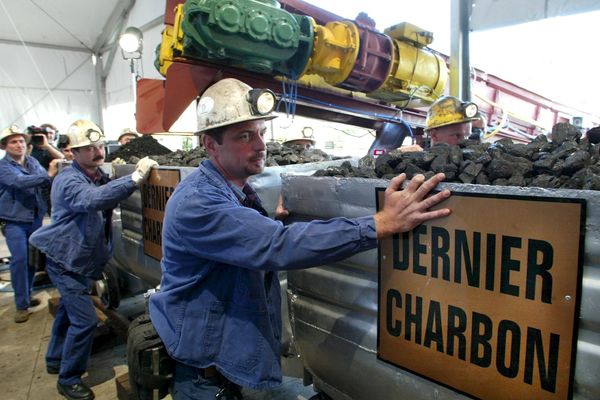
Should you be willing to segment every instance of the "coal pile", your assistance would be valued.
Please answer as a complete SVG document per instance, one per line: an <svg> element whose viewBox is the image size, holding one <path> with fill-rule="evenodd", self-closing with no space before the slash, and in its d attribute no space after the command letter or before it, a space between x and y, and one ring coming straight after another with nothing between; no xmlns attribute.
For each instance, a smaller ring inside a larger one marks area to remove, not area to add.
<svg viewBox="0 0 600 400"><path fill-rule="evenodd" d="M107 156L105 161L110 162L118 158L127 162L135 164L140 159L146 156L156 156L171 153L171 150L161 144L150 135L142 135L142 136L132 140ZM132 157L137 161L134 162L129 162Z"/></svg>
<svg viewBox="0 0 600 400"><path fill-rule="evenodd" d="M206 150L201 146L189 151L180 150L172 152L167 148L159 144L155 139L150 136L145 136L133 140L108 156L106 161L112 161L119 157L128 164L135 164L143 157L148 156L156 161L160 166L196 167L204 160L208 158ZM305 149L299 146L285 146L276 142L269 142L267 145L267 153L266 166L279 166L326 161L332 160L336 158L320 150L314 149Z"/></svg>
<svg viewBox="0 0 600 400"><path fill-rule="evenodd" d="M513 143L508 139L503 139L491 144L465 140L455 147L440 143L425 151L403 153L396 149L377 158L367 157L360 160L358 168L345 163L338 167L317 171L314 176L334 176L390 179L401 173L406 173L409 179L418 174L423 174L428 178L439 172L445 173L447 182L487 185L595 190L600 190L600 145L591 144L587 138L582 139L578 128L566 123L554 125L551 142L542 134L527 144Z"/></svg>
<svg viewBox="0 0 600 400"><path fill-rule="evenodd" d="M318 162L331 160L336 158L318 149L305 149L304 147L295 145L285 145L275 142L267 142L267 155L266 166L282 166L294 164L298 164Z"/></svg>

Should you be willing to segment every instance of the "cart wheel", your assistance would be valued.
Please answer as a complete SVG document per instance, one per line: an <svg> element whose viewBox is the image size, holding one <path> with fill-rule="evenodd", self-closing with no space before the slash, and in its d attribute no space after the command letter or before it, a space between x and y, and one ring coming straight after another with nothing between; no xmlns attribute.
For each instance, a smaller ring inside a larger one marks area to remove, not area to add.
<svg viewBox="0 0 600 400"><path fill-rule="evenodd" d="M96 281L94 290L99 298L101 299L102 303L106 308L115 309L120 305L120 293L117 275L112 266L108 265L102 273L102 278Z"/></svg>

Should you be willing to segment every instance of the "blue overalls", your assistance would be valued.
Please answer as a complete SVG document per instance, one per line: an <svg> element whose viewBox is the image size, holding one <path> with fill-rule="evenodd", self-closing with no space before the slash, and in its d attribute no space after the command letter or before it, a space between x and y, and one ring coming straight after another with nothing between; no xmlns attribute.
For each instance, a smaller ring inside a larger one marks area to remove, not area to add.
<svg viewBox="0 0 600 400"><path fill-rule="evenodd" d="M41 188L50 186L51 180L46 171L36 159L26 155L24 165L20 165L7 154L0 162L0 220L5 221L5 233L7 246L11 255L10 271L11 275L11 281L14 292L15 303L17 310L26 310L30 304L30 297L35 271L34 267L28 264L28 240L31 234L41 226L43 217L46 211L46 204L42 195Z"/></svg>
<svg viewBox="0 0 600 400"><path fill-rule="evenodd" d="M110 235L111 213L120 201L128 197L137 188L129 175L111 182L103 172L93 179L80 168L76 161L73 166L64 170L54 180L51 193L53 206L52 210L51 223L41 228L31 236L30 242L47 255L47 273L61 294L61 301L58 307L46 356L47 367L60 368L58 383L65 385L73 385L81 382L81 376L86 371L97 323L96 313L89 293L92 283L101 276L102 270L112 255L112 244Z"/></svg>

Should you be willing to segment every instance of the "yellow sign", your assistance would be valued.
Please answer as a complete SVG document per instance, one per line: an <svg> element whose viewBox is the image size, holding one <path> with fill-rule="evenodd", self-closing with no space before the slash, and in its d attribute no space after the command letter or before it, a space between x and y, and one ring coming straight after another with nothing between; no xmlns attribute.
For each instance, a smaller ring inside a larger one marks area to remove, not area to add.
<svg viewBox="0 0 600 400"><path fill-rule="evenodd" d="M162 228L165 210L167 201L171 196L180 180L180 171L172 169L153 169L146 183L141 187L143 226L144 253L158 260L162 259Z"/></svg>
<svg viewBox="0 0 600 400"><path fill-rule="evenodd" d="M409 232L381 241L379 249L379 269L378 358L471 396L484 399L568 399L572 396L584 244L585 200L454 193L443 205L453 211L449 217L427 222ZM378 206L383 204L383 190L378 192Z"/></svg>

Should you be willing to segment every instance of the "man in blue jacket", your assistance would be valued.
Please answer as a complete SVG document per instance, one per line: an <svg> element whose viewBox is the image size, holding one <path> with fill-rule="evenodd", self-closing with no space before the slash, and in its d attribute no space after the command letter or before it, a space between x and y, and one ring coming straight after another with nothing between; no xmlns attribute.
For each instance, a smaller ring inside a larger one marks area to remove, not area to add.
<svg viewBox="0 0 600 400"><path fill-rule="evenodd" d="M31 297L31 293L35 271L34 267L29 264L28 255L28 240L31 234L42 225L42 220L46 210L46 203L42 194L42 189L50 186L52 177L57 174L57 162L51 163L47 172L35 158L26 155L27 145L27 135L14 125L3 130L0 136L0 148L6 152L5 156L0 160L0 222L3 226L6 242L11 255L10 272L16 307L14 322L21 323L27 321L29 317L28 307L33 307L40 304L39 300Z"/></svg>
<svg viewBox="0 0 600 400"><path fill-rule="evenodd" d="M224 79L207 88L198 104L199 132L209 156L195 171L179 184L167 204L163 228L162 280L159 292L150 297L150 317L168 352L176 362L171 392L173 399L226 400L241 399L240 386L267 390L279 386L283 378L280 362L281 308L280 287L276 271L309 267L342 260L356 253L375 248L379 239L408 230L427 220L448 215L448 208L429 212L430 207L447 198L451 194L444 190L430 197L425 197L444 177L442 173L426 181L422 175L414 177L404 190L400 190L404 175L394 178L385 193L385 208L373 216L297 223L286 226L268 217L256 193L248 183L248 177L263 172L266 155L265 137L267 120L273 119L274 94L267 90L254 89L236 79Z"/></svg>
<svg viewBox="0 0 600 400"><path fill-rule="evenodd" d="M95 398L92 390L82 383L81 377L86 371L97 321L96 313L89 293L92 283L101 276L102 271L112 254L111 225L112 210L123 200L130 196L142 182L146 180L152 167L157 165L155 161L145 158L139 161L133 174L112 181L101 169L105 155L105 136L98 126L88 120L78 120L71 125L67 133L74 158L72 166L62 171L53 182L51 196L53 206L50 224L40 229L31 236L30 242L47 255L47 271L50 278L60 292L61 300L56 315L46 357L47 373L58 374L57 391L68 399L87 400Z"/></svg>

